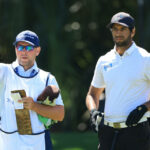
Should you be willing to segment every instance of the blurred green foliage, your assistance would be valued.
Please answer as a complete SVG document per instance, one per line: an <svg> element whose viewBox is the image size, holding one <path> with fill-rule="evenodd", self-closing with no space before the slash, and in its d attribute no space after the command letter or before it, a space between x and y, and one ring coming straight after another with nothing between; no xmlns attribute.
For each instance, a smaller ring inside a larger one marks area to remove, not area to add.
<svg viewBox="0 0 150 150"><path fill-rule="evenodd" d="M98 145L98 141L97 134L96 134L92 132L83 132L85 133L77 132L66 132L64 133L51 133L51 136L54 150L96 150Z"/></svg>
<svg viewBox="0 0 150 150"><path fill-rule="evenodd" d="M58 124L58 129L69 130L84 130L88 129L88 118L89 116L86 111L85 98L92 79L93 73L98 57L104 54L112 48L113 48L113 43L110 32L106 27L113 15L118 12L121 11L129 12L136 20L137 33L135 39L136 43L139 44L139 38L144 39L144 46L148 49L150 48L149 39L150 28L149 27L150 23L149 0L144 0L143 15L143 29L139 28L138 22L139 22L138 0L87 0L59 0L55 1L49 0L0 0L0 57L1 62L10 63L15 59L15 55L14 48L12 44L17 34L23 30L32 30L39 35L42 49L41 53L37 60L39 67L50 72L55 75L60 87L65 106L66 115L61 127ZM141 31L145 37L139 37Z"/></svg>

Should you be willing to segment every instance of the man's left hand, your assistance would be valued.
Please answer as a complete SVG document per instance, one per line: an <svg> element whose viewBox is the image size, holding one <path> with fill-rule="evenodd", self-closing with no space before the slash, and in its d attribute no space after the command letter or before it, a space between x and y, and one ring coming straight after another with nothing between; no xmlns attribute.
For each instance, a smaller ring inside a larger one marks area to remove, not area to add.
<svg viewBox="0 0 150 150"><path fill-rule="evenodd" d="M99 111L95 109L93 109L92 111L91 109L90 116L90 122L92 130L97 133L99 130L100 129L100 125L101 125L103 121L103 117L104 117L102 112Z"/></svg>
<svg viewBox="0 0 150 150"><path fill-rule="evenodd" d="M128 116L126 121L126 125L130 127L136 125L143 116L148 110L148 109L144 104L139 106L138 107L131 112L130 112L129 116Z"/></svg>

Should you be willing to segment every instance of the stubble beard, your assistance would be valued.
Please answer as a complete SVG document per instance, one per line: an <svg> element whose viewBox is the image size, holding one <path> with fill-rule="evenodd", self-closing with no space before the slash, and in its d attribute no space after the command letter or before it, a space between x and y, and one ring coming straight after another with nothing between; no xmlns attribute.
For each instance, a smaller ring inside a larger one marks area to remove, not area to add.
<svg viewBox="0 0 150 150"><path fill-rule="evenodd" d="M132 41L132 39L130 35L129 35L127 39L121 42L116 42L114 38L114 42L116 46L117 47L128 47Z"/></svg>
<svg viewBox="0 0 150 150"><path fill-rule="evenodd" d="M130 41L124 41L122 42L115 42L115 45L118 47L125 47L129 45Z"/></svg>

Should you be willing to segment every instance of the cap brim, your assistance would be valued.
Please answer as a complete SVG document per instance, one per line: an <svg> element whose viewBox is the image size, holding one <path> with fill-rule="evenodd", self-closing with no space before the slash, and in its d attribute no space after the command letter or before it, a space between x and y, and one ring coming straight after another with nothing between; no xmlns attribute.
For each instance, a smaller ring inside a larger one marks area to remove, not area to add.
<svg viewBox="0 0 150 150"><path fill-rule="evenodd" d="M16 41L12 44L15 46L18 42L25 42L32 45L33 46L35 46L34 43L24 40L18 40L20 41Z"/></svg>
<svg viewBox="0 0 150 150"><path fill-rule="evenodd" d="M113 24L117 24L127 27L129 27L127 24L119 22L114 22L109 24L105 27L110 28L112 28Z"/></svg>

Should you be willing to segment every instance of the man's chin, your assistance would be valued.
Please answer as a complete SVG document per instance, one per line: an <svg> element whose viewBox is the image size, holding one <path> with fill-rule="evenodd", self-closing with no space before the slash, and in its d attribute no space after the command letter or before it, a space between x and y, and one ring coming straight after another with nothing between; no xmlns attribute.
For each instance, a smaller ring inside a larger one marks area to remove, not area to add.
<svg viewBox="0 0 150 150"><path fill-rule="evenodd" d="M118 47L122 47L126 46L126 43L122 42L115 42L116 46Z"/></svg>
<svg viewBox="0 0 150 150"><path fill-rule="evenodd" d="M29 63L25 61L21 61L23 62L20 62L21 67L22 66L25 66Z"/></svg>

